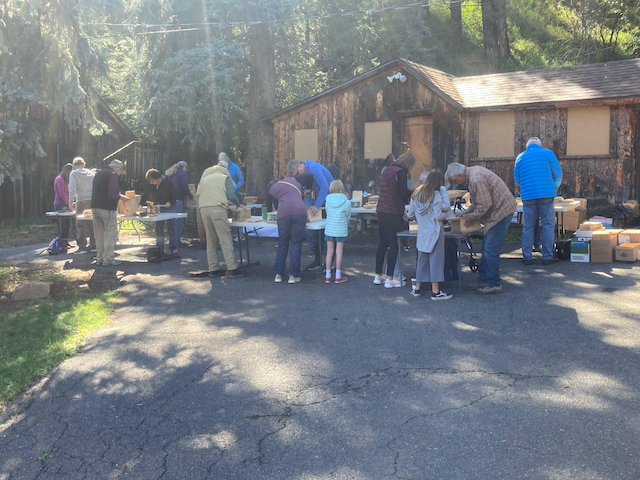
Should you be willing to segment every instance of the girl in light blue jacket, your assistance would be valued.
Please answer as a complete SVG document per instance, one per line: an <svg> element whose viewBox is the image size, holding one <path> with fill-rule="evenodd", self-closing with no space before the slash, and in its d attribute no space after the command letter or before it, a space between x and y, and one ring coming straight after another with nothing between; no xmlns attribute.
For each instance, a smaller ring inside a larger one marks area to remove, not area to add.
<svg viewBox="0 0 640 480"><path fill-rule="evenodd" d="M326 267L326 274L325 283L331 283L331 266L335 249L336 259L336 269L335 284L347 282L347 278L343 276L341 270L344 244L347 240L348 234L348 228L351 212L351 202L347 197L343 183L339 180L334 180L330 185L330 194L326 196L325 204L327 219L325 230L325 238L327 242Z"/></svg>

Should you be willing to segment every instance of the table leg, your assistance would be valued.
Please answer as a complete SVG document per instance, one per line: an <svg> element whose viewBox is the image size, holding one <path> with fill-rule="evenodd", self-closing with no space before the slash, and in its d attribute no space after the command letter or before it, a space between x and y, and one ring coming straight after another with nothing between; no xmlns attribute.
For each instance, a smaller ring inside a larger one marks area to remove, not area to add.
<svg viewBox="0 0 640 480"><path fill-rule="evenodd" d="M459 288L459 292L461 295L462 291L462 286L461 265L461 252L460 247L461 243L458 239L456 251L457 259L458 278Z"/></svg>
<svg viewBox="0 0 640 480"><path fill-rule="evenodd" d="M244 236L245 240L246 251L247 255L247 260L248 264L252 263L250 261L249 244L249 241L247 233L246 227L243 227Z"/></svg>
<svg viewBox="0 0 640 480"><path fill-rule="evenodd" d="M237 228L238 242L239 250L239 254L240 264L242 268L244 265L242 251L242 245L240 235L241 237L241 229L240 227L235 227Z"/></svg>
<svg viewBox="0 0 640 480"><path fill-rule="evenodd" d="M403 284L402 281L403 277L402 270L402 252L401 237L397 235L398 249L398 260L400 263L399 267L400 277L400 288L403 288Z"/></svg>

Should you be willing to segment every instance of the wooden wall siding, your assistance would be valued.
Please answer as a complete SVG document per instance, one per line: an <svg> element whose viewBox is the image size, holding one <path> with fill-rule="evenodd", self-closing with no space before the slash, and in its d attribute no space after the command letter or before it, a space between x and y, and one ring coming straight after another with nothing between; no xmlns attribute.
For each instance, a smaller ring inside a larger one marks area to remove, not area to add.
<svg viewBox="0 0 640 480"><path fill-rule="evenodd" d="M341 178L348 189L366 189L370 181L377 178L382 159L364 159L364 126L365 122L392 121L392 150L397 155L404 153L404 117L414 111L419 115L425 115L425 111L433 111L433 157L440 168L457 158L464 141L460 138L462 130L460 113L411 76L407 74L407 82L403 84L397 81L389 83L387 77L395 74L399 68L394 67L362 84L356 85L352 88L321 99L316 104L303 107L284 116L274 119L274 176L280 178L286 175L286 165L294 156L294 133L296 129L317 128L319 161L325 165L332 162L338 166Z"/></svg>
<svg viewBox="0 0 640 480"><path fill-rule="evenodd" d="M638 197L638 184L640 180L638 173L639 162L638 155L639 144L637 119L640 106L636 105L611 106L610 140L609 155L570 157L566 156L567 109L550 108L515 111L514 157L506 159L478 159L478 114L472 113L463 115L466 128L464 138L466 144L464 151L465 164L471 165L482 165L498 174L513 191L518 193L513 178L513 168L517 154L525 150L527 140L533 136L539 136L545 148L551 149L557 156L563 169L563 181L558 194L569 198L574 196L606 200L611 203L618 203L624 200Z"/></svg>

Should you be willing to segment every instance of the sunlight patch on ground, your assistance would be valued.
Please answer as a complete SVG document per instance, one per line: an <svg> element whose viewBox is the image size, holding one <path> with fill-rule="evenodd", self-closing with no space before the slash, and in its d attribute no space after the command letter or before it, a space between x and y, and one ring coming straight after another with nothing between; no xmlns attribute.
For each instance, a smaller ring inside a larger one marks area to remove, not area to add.
<svg viewBox="0 0 640 480"><path fill-rule="evenodd" d="M481 330L481 329L472 325L467 324L463 322L457 321L456 321L452 323L453 327L460 330L473 331L477 331Z"/></svg>
<svg viewBox="0 0 640 480"><path fill-rule="evenodd" d="M214 434L199 434L191 435L181 439L179 443L184 448L195 450L207 450L213 448L218 448L222 450L227 450L232 447L237 443L237 439L234 433L228 430L224 430Z"/></svg>

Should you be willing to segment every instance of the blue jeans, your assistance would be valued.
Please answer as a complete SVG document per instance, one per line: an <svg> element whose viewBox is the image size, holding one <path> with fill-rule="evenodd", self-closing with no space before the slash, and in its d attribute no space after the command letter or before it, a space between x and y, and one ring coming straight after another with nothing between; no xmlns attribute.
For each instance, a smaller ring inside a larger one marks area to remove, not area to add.
<svg viewBox="0 0 640 480"><path fill-rule="evenodd" d="M169 225L170 241L170 250L176 250L179 238L179 226L178 219L173 219L168 221ZM156 222L156 245L162 249L164 246L164 227L166 222ZM176 203L165 210L166 213L177 213L182 212L182 201L177 199Z"/></svg>
<svg viewBox="0 0 640 480"><path fill-rule="evenodd" d="M540 217L541 225L541 243L543 260L548 260L553 258L554 235L555 222L554 197L550 197L523 201L524 226L523 227L521 244L523 259L529 261L532 257L532 248L535 240L534 235L535 227Z"/></svg>
<svg viewBox="0 0 640 480"><path fill-rule="evenodd" d="M478 270L479 274L478 283L485 283L490 287L500 286L502 282L499 271L500 255L503 241L506 235L512 219L512 215L509 215L503 219L488 230L485 234L482 243L482 256L479 263Z"/></svg>
<svg viewBox="0 0 640 480"><path fill-rule="evenodd" d="M277 220L279 239L276 260L274 266L274 275L284 275L287 255L291 246L290 257L290 275L296 277L300 276L302 244L305 234L305 228L307 220L307 215L293 215L282 217Z"/></svg>

